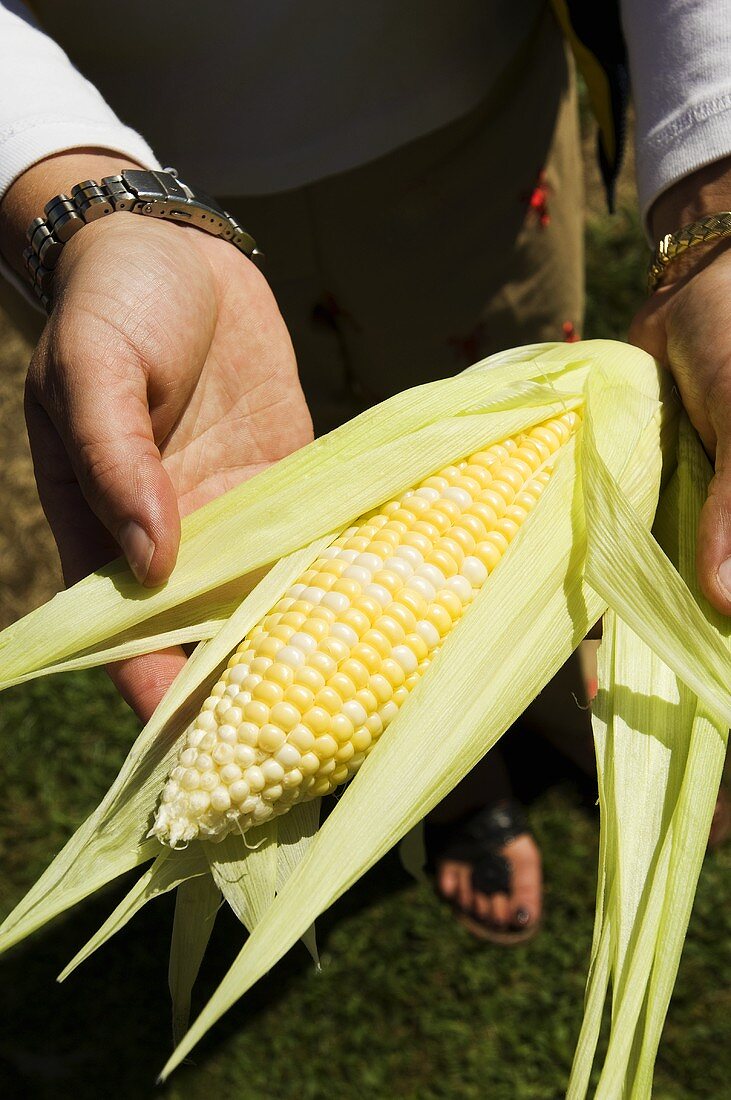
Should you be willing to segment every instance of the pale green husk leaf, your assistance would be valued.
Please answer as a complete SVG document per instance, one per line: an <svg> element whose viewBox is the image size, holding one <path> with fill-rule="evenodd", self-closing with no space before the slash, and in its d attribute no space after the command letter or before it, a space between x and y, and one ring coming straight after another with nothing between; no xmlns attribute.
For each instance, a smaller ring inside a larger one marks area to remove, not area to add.
<svg viewBox="0 0 731 1100"><path fill-rule="evenodd" d="M277 819L258 827L250 829L244 837L234 832L229 833L220 843L204 842L203 846L213 879L238 918L249 931L253 929L274 900L276 889L277 867Z"/></svg>
<svg viewBox="0 0 731 1100"><path fill-rule="evenodd" d="M613 1097L626 1085L645 1098L701 859L710 795L698 798L702 767L715 776L724 747L719 722L730 718L731 655L690 579L688 530L703 487L686 430L680 448L692 477L673 476L677 409L662 391L663 377L644 352L600 340L576 345L536 345L492 358L457 377L400 394L186 519L179 562L168 585L154 592L141 592L119 562L92 576L0 635L0 687L62 668L114 659L171 640L204 639L137 741L110 793L0 930L0 947L10 945L116 875L157 855L156 861L72 965L84 958L151 897L171 887L171 871L187 857L203 872L179 873L183 890L170 965L177 1035L188 1014L190 993L210 929L193 929L194 914L212 913L219 889L251 934L224 980L164 1069L169 1074L222 1013L303 936L315 958L312 922L460 780L523 711L609 604L612 608L602 655L603 682L596 719L603 818L596 922L585 1017L570 1088L573 1100L586 1094L607 988L613 987L614 1023L600 1088ZM316 807L300 806L264 829L164 855L146 833L179 736L236 644L334 536L364 513L447 464L568 408L583 407L585 424L559 457L554 476L504 558L318 832ZM660 490L663 453L667 486L657 527L683 578L649 533ZM418 838L405 846L412 863L419 857ZM657 951L659 936L668 937L669 954ZM680 720L670 736L666 728L669 713ZM232 613L233 596L252 591ZM630 816L640 797L645 799L641 815Z"/></svg>
<svg viewBox="0 0 731 1100"><path fill-rule="evenodd" d="M218 618L222 590L331 531L342 530L353 520L455 458L541 420L577 401L590 363L584 351L566 352L566 345L541 345L495 357L457 378L431 383L402 393L297 452L184 519L178 562L167 584L156 590L141 589L121 560L89 576L0 634L0 689L105 647L118 638L141 637L140 624L153 620L152 637L180 628L180 605L194 603L194 623ZM600 340L594 348L599 359L611 346ZM303 508L303 485L307 491L307 506Z"/></svg>
<svg viewBox="0 0 731 1100"><path fill-rule="evenodd" d="M433 668L412 693L316 837L309 852L250 937L223 982L163 1071L165 1077L230 1005L277 962L309 924L448 793L511 724L563 662L603 609L602 600L583 582L584 518L578 471L578 446L575 440L567 446L541 502L520 530L512 547L471 608L447 640ZM648 525L654 513L660 477L660 439L659 394L654 371L647 392L628 390L628 375L617 365L612 375L595 368L587 381L587 419L593 417L605 454L626 494ZM626 408L626 434L609 433L609 422L618 402ZM531 586L522 579L530 561ZM519 684L513 674L516 666L522 670ZM378 804L378 815L368 810Z"/></svg>
<svg viewBox="0 0 731 1100"><path fill-rule="evenodd" d="M58 980L62 981L95 951L123 927L144 905L192 878L203 875L207 876L208 866L199 846L192 846L172 859L173 851L164 851L157 857L100 928L70 962L60 974Z"/></svg>
<svg viewBox="0 0 731 1100"><path fill-rule="evenodd" d="M214 639L199 647L180 673L134 745L110 791L0 928L0 950L5 949L117 876L161 853L159 842L147 836L153 810L177 749L176 741L198 711L210 683L237 644L313 560L328 541L326 537L282 559L252 591Z"/></svg>
<svg viewBox="0 0 731 1100"><path fill-rule="evenodd" d="M173 1044L179 1042L187 1029L189 1021L192 990L213 929L215 918L221 903L221 894L211 877L207 873L181 882L177 892L171 944L168 978L172 1004L172 1022Z"/></svg>
<svg viewBox="0 0 731 1100"><path fill-rule="evenodd" d="M587 993L587 1007L568 1092L569 1100L585 1096L594 1055L603 1006L612 980L612 1032L596 1095L599 1100L625 1095L635 1100L647 1100L651 1096L654 1061L677 970L725 757L729 721L707 709L689 688L616 614L606 615L600 669L603 686L594 709L602 819L602 845L593 966ZM703 615L704 631L712 631L719 645L710 652L728 654L729 625L713 613L697 591L695 552L698 517L711 473L697 438L684 418L680 433L678 475L663 503L656 531L666 539L688 589L680 589L670 563L655 553L647 568L647 590L667 595L670 582L686 606L688 592ZM678 605L671 601L656 629L670 660L689 677L688 656L676 642ZM694 658L702 645L694 634L688 634L684 645ZM623 611L626 618L635 613L633 592Z"/></svg>
<svg viewBox="0 0 731 1100"><path fill-rule="evenodd" d="M153 622L156 639L166 612L180 603L197 600L198 611L207 592L216 593L282 556L213 639L199 646L140 735L106 797L0 929L0 950L8 947L108 881L159 853L158 841L147 838L147 823L170 765L178 736L196 714L211 679L244 635L334 536L357 516L463 454L579 403L590 362L616 358L617 347L599 342L591 361L584 350L567 352L563 345L543 345L499 356L457 378L428 385L398 396L309 446L187 518L178 564L168 585L154 593L139 588L118 562L81 582L0 634L0 684L6 685L75 655L106 646L124 631L137 630L145 620Z"/></svg>
<svg viewBox="0 0 731 1100"><path fill-rule="evenodd" d="M286 814L249 831L244 836L232 831L220 843L206 842L202 845L214 881L239 919L249 931L253 930L306 852L317 830L319 820L320 800L316 799L295 806ZM314 928L314 924L301 936L316 965L318 961Z"/></svg>
<svg viewBox="0 0 731 1100"><path fill-rule="evenodd" d="M27 671L11 680L0 683L0 689L29 681L45 675L91 668L174 646L180 646L208 639L216 635L244 599L266 573L266 567L254 571L217 590L184 602L162 614L140 622L130 629L78 652L75 656Z"/></svg>

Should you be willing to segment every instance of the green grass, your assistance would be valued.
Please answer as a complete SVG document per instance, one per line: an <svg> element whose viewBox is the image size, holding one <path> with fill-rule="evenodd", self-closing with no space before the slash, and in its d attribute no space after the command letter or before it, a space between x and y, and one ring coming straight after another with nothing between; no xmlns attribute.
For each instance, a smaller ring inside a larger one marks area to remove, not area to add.
<svg viewBox="0 0 731 1100"><path fill-rule="evenodd" d="M169 1051L169 1008L166 985L167 952L173 901L166 897L148 906L129 927L59 987L54 976L105 917L135 876L95 897L9 953L0 966L4 1006L0 1051L2 1095L40 1100L162 1097L166 1100L203 1100L211 1094L248 1100L397 1100L551 1100L562 1095L577 1033L592 924L597 832L595 816L566 781L543 791L532 806L531 819L544 852L547 883L545 929L532 945L510 950L474 943L430 892L408 881L393 856L384 861L322 919L318 930L324 968L317 974L299 947L222 1020L165 1089L155 1089L154 1080ZM102 673L52 678L9 691L4 698L0 726L4 747L4 812L0 825L3 911L14 904L96 802L119 766L137 725ZM657 1100L722 1099L729 1079L728 1022L730 1011L731 849L708 856L657 1070ZM200 1008L242 943L243 931L228 911L221 910L195 996Z"/></svg>

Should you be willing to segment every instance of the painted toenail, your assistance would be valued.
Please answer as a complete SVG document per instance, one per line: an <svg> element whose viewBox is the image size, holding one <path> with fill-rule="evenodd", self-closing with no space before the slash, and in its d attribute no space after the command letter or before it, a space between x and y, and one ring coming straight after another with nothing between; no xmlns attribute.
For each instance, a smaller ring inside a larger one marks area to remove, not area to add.
<svg viewBox="0 0 731 1100"><path fill-rule="evenodd" d="M531 918L529 912L523 908L519 908L515 914L515 923L520 926L524 927L529 924Z"/></svg>

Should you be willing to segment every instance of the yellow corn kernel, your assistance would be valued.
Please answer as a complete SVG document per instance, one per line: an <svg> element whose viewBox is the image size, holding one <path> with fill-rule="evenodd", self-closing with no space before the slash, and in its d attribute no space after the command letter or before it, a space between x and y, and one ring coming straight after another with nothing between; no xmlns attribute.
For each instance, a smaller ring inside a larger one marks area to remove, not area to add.
<svg viewBox="0 0 731 1100"><path fill-rule="evenodd" d="M557 454L580 424L576 413L567 413L453 464L367 516L335 540L246 637L186 733L159 806L152 833L171 845L183 844L196 837L222 838L233 828L243 830L283 812L298 801L326 794L355 774L453 629L485 584L547 485Z"/></svg>

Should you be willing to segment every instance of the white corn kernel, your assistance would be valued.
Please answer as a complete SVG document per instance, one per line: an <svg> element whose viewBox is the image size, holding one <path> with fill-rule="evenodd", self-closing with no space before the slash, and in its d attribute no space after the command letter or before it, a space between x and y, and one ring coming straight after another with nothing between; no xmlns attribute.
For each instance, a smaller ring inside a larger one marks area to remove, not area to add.
<svg viewBox="0 0 731 1100"><path fill-rule="evenodd" d="M387 607L392 598L387 589L379 584L371 583L364 588L364 595L376 600L384 607Z"/></svg>
<svg viewBox="0 0 731 1100"><path fill-rule="evenodd" d="M461 572L474 588L480 588L487 578L488 574L487 569L477 557L471 556L466 556L463 562Z"/></svg>
<svg viewBox="0 0 731 1100"><path fill-rule="evenodd" d="M249 797L249 788L247 783L242 778L232 783L228 789L228 792L231 799L232 803L241 804Z"/></svg>
<svg viewBox="0 0 731 1100"><path fill-rule="evenodd" d="M297 748L292 744L286 742L279 750L276 755L275 759L285 770L299 765L301 758L301 754Z"/></svg>
<svg viewBox="0 0 731 1100"><path fill-rule="evenodd" d="M414 575L406 583L406 588L413 590L429 602L432 602L436 597L436 590L432 584L422 576Z"/></svg>
<svg viewBox="0 0 731 1100"><path fill-rule="evenodd" d="M337 622L332 625L330 635L345 643L348 649L352 649L358 642L358 635L353 629L346 624Z"/></svg>
<svg viewBox="0 0 731 1100"><path fill-rule="evenodd" d="M414 570L423 564L424 560L423 556L417 548L409 545L399 545L395 551L395 556L401 558L410 564Z"/></svg>
<svg viewBox="0 0 731 1100"><path fill-rule="evenodd" d="M258 792L262 790L266 784L266 780L261 770L261 768L255 765L248 768L244 774L244 778L252 792Z"/></svg>
<svg viewBox="0 0 731 1100"><path fill-rule="evenodd" d="M220 784L215 790L211 792L210 799L211 808L217 812L222 813L229 809L231 805L231 799L228 790Z"/></svg>
<svg viewBox="0 0 731 1100"><path fill-rule="evenodd" d="M346 579L353 580L362 586L368 585L372 580L372 572L356 564L348 566L344 571L342 576ZM379 566L381 564L379 559Z"/></svg>
<svg viewBox="0 0 731 1100"><path fill-rule="evenodd" d="M275 759L266 759L261 765L261 772L264 777L266 784L278 783L282 778L284 774L284 770L281 765Z"/></svg>
<svg viewBox="0 0 731 1100"><path fill-rule="evenodd" d="M418 663L417 659L413 651L407 645L398 645L393 648L391 655L391 659L398 663L407 674L415 671L417 667Z"/></svg>
<svg viewBox="0 0 731 1100"><path fill-rule="evenodd" d="M277 660L294 668L299 667L305 663L306 658L305 654L302 650L290 645L286 645L277 652Z"/></svg>
<svg viewBox="0 0 731 1100"><path fill-rule="evenodd" d="M463 511L469 508L473 503L473 499L467 491L461 488L453 486L449 486L444 492L444 497L454 501Z"/></svg>
<svg viewBox="0 0 731 1100"><path fill-rule="evenodd" d="M445 586L449 591L453 591L464 605L471 601L473 593L472 586L464 574L457 574L446 580Z"/></svg>
<svg viewBox="0 0 731 1100"><path fill-rule="evenodd" d="M322 602L322 606L327 608L339 614L348 609L349 605L349 600L343 593L331 591L326 593Z"/></svg>

